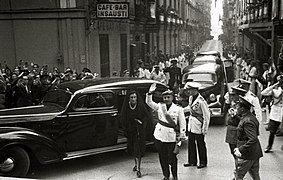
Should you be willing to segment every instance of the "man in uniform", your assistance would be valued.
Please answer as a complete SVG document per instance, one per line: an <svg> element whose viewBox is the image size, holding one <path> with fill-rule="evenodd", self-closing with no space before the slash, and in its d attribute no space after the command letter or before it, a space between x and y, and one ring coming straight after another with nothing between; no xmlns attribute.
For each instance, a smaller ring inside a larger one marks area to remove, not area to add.
<svg viewBox="0 0 283 180"><path fill-rule="evenodd" d="M251 82L248 81L243 79L239 79L239 83L243 89L244 89L248 92L245 94L245 98L246 96L252 104L254 106L251 109L252 112L256 114L255 115L258 121L261 122L262 122L262 111L259 99L254 93L250 91L250 86Z"/></svg>
<svg viewBox="0 0 283 180"><path fill-rule="evenodd" d="M205 100L200 94L198 90L201 85L201 84L194 82L187 82L184 87L185 91L189 91L186 93L189 94L189 100L188 98L189 103L187 107L183 108L185 113L189 111L190 113L187 131L188 129L188 163L184 164L185 167L192 166L196 166L197 164L197 157L196 142L199 156L199 164L196 168L203 168L207 166L207 153L206 144L204 138L207 133L210 120L210 111L207 104Z"/></svg>
<svg viewBox="0 0 283 180"><path fill-rule="evenodd" d="M259 171L259 158L263 156L261 146L258 138L259 132L259 123L255 116L250 112L251 107L253 106L247 97L239 96L239 101L237 105L237 113L241 118L237 128L237 148L234 149L234 154L237 158L237 162L236 176L236 180L243 180L243 179L247 172L249 172L253 180L260 180Z"/></svg>
<svg viewBox="0 0 283 180"><path fill-rule="evenodd" d="M173 180L177 180L177 155L173 153L176 143L176 139L181 140L185 139L185 126L186 122L184 113L182 108L177 105L173 103L174 95L173 90L167 90L162 93L163 102L157 103L152 100L152 95L157 87L155 83L150 86L148 93L146 95L146 102L149 107L154 110L158 112L158 122L155 127L154 133L155 141L155 145L157 149L159 155L159 159L164 177L163 180L169 180L170 174L169 168L171 164L171 171L173 176Z"/></svg>
<svg viewBox="0 0 283 180"><path fill-rule="evenodd" d="M282 122L283 116L283 75L279 75L277 78L277 80L278 82L268 87L261 92L262 95L265 96L272 96L273 102L270 113L269 120L268 128L270 133L268 141L268 145L265 150L265 153L267 153L271 151L276 133L278 128Z"/></svg>

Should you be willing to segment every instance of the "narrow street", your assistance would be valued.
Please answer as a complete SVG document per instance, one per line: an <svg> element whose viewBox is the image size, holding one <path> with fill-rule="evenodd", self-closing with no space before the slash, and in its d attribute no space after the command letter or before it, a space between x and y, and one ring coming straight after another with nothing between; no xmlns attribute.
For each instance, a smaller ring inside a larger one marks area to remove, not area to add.
<svg viewBox="0 0 283 180"><path fill-rule="evenodd" d="M104 180L123 180L138 179L132 169L134 162L132 158L128 156L125 151L118 151L84 158L66 161L61 163L37 167L32 170L28 177L38 179L68 180L72 179L74 180L78 179L83 180L91 179ZM178 156L178 172L180 180L226 180L232 177L232 174L234 166L232 155L230 154L228 144L225 143L225 138L226 126L224 125L219 126L215 125L211 125L206 139L208 154L208 168L198 169L195 167L184 167L183 164L187 162L187 142L183 143L180 153ZM276 137L274 144L273 151L265 155L260 161L260 172L262 180L278 180L283 179L283 165L282 161L283 157L283 151L280 149L283 144L283 137ZM153 151L148 151L142 162L142 178L139 179L149 180L162 179L162 173L159 162L157 153ZM206 42L200 50L217 50L222 52L222 46L219 41L210 40ZM269 132L265 131L263 123L261 123L260 130L260 141L263 150L266 146ZM248 174L245 179L249 180L251 179Z"/></svg>
<svg viewBox="0 0 283 180"><path fill-rule="evenodd" d="M101 180L125 180L138 179L132 169L134 162L126 153L125 151L120 151L68 161L61 163L37 167L37 170L28 176L30 178L41 179L64 180L86 180L90 179ZM224 140L225 138L226 126L221 126L211 125L206 139L208 154L208 167L203 169L198 169L195 167L183 167L183 165L187 160L187 143L182 144L181 150L178 156L178 171L180 180L228 180L232 175L234 165L232 156L229 152L228 144L226 144ZM282 162L283 156L283 152L280 148L283 141L283 137L276 137L272 153L264 154L264 157L260 161L260 172L262 180L279 180L283 179L283 166ZM146 154L142 161L142 178L139 179L150 180L155 180L162 179L162 174L157 153L151 151ZM263 149L267 145L268 134L261 123L261 128L260 141ZM252 179L247 175L247 180Z"/></svg>

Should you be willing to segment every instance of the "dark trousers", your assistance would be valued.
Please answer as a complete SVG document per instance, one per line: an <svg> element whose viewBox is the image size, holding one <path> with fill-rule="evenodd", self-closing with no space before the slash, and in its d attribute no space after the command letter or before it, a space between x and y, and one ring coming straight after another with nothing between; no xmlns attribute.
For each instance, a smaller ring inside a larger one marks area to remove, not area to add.
<svg viewBox="0 0 283 180"><path fill-rule="evenodd" d="M237 161L236 179L237 180L243 180L247 172L249 172L253 180L260 180L259 171L259 158L255 160L246 160L238 158Z"/></svg>
<svg viewBox="0 0 283 180"><path fill-rule="evenodd" d="M171 165L171 170L173 177L177 177L177 159L176 154L173 153L174 148L175 146L175 142L162 142L158 140L155 140L155 145L159 155L159 159L161 166L163 174L166 177L170 177L170 174L169 165Z"/></svg>
<svg viewBox="0 0 283 180"><path fill-rule="evenodd" d="M279 126L280 126L280 122L274 121L275 120L270 120L269 124L269 128L268 126L270 133L268 142L268 146L271 148L272 148L274 140L274 138Z"/></svg>
<svg viewBox="0 0 283 180"><path fill-rule="evenodd" d="M204 137L206 137L202 134L197 134L189 132L188 141L188 163L197 164L197 149L198 151L200 163L201 164L207 165L207 153L206 144L204 140Z"/></svg>
<svg viewBox="0 0 283 180"><path fill-rule="evenodd" d="M229 142L229 145L230 151L235 161L235 170L237 167L237 163L236 162L237 158L234 154L234 149L235 149L237 145L235 144L230 144Z"/></svg>

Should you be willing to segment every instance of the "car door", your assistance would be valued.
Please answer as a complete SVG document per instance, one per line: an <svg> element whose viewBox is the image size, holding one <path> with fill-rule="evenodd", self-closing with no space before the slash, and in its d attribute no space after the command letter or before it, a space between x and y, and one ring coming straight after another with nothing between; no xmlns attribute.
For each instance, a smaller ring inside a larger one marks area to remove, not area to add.
<svg viewBox="0 0 283 180"><path fill-rule="evenodd" d="M118 129L117 109L114 107L115 99L114 93L109 90L104 91L100 91L82 94L80 94L74 98L74 102L70 105L72 106L67 114L68 118L66 140L66 151L70 151L103 147L114 145L117 143Z"/></svg>

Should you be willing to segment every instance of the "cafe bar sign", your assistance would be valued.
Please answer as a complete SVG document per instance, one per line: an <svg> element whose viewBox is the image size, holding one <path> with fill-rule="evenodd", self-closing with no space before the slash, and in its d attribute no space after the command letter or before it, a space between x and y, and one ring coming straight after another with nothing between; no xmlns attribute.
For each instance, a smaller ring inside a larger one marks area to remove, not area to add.
<svg viewBox="0 0 283 180"><path fill-rule="evenodd" d="M97 18L129 18L129 4L126 2L113 2L109 3L97 3L96 9L97 11Z"/></svg>

